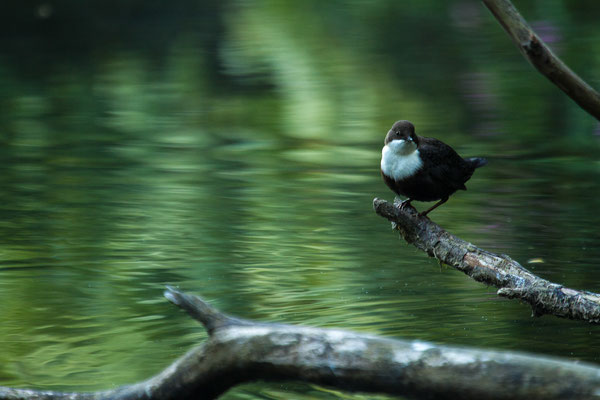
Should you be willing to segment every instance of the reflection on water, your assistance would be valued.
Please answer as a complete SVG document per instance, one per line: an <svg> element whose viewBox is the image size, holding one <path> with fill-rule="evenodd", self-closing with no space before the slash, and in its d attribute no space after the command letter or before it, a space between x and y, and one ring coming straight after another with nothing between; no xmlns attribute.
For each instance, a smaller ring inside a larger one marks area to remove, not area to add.
<svg viewBox="0 0 600 400"><path fill-rule="evenodd" d="M147 378L206 337L200 327L161 298L164 284L176 285L202 295L225 312L259 320L331 327L452 344L531 351L598 363L596 327L550 317L532 319L526 306L498 298L494 291L442 266L406 244L370 209L373 197L393 198L379 176L378 166L383 137L395 119L411 118L420 134L440 137L466 156L487 156L491 163L473 176L468 191L459 193L430 217L452 232L487 249L509 255L543 277L572 287L600 291L598 214L600 186L597 123L533 73L485 10L460 1L448 2L449 21L434 1L408 6L386 1L367 3L340 1L270 4L233 1L226 7L212 5L164 15L150 5L118 44L101 40L102 24L78 27L93 48L79 49L48 24L39 27L46 35L28 35L29 27L14 33L43 63L20 70L21 48L6 47L0 61L1 109L0 164L0 385L77 390L109 388ZM551 25L554 38L575 69L587 77L597 70L589 55L574 51L577 37L600 37L596 22L567 7L542 16L533 9L523 11ZM347 395L303 384L252 384L230 391L225 398L339 398ZM61 59L61 49L41 45L62 42L72 58ZM194 14L211 21L207 24L186 24ZM44 23L65 17L58 13L44 13ZM113 10L98 8L100 17L110 20ZM149 44L139 31L160 39ZM586 12L600 14L595 2Z"/></svg>

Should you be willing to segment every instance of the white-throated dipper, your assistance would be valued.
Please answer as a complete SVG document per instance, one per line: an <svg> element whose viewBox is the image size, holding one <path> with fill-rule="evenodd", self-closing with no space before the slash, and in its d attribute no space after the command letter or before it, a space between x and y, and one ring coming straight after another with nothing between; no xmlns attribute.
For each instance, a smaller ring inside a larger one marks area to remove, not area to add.
<svg viewBox="0 0 600 400"><path fill-rule="evenodd" d="M414 126L410 121L402 120L394 123L385 138L381 161L381 173L386 184L396 193L407 198L400 206L410 205L411 201L439 201L430 208L418 215L424 216L448 200L449 196L458 190L466 190L465 184L471 177L475 169L487 164L487 160L483 158L470 158L464 159L460 156L448 145L437 139L419 136L415 132Z"/></svg>

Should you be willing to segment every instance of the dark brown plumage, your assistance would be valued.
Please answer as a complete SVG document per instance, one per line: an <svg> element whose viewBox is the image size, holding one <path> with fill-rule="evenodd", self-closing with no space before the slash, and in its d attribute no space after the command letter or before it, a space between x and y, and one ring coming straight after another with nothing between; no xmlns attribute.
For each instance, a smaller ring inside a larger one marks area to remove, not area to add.
<svg viewBox="0 0 600 400"><path fill-rule="evenodd" d="M451 147L439 140L416 135L413 124L408 121L397 121L386 136L382 153L381 170L384 181L395 193L408 198L404 204L410 204L411 200L424 201L440 201L428 210L419 214L424 216L448 200L449 196L458 190L466 190L465 184L471 177L475 169L488 163L484 158L472 158L464 159L455 152Z"/></svg>

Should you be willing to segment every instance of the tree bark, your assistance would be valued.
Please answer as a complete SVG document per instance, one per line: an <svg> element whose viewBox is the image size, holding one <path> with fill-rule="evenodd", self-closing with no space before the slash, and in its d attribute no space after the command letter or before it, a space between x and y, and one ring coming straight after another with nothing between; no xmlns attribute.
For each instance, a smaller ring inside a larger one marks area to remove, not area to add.
<svg viewBox="0 0 600 400"><path fill-rule="evenodd" d="M373 204L376 213L394 223L396 228L407 242L424 251L430 256L466 274L475 280L499 289L497 293L501 296L520 299L530 305L535 316L550 314L560 317L596 323L600 323L600 295L592 292L570 289L536 276L506 255L498 255L479 248L449 233L426 217L420 217L413 207L400 207L381 199L375 198Z"/></svg>
<svg viewBox="0 0 600 400"><path fill-rule="evenodd" d="M553 53L532 29L509 0L481 0L499 22L515 43L525 58L540 72L570 97L581 107L600 121L600 94L590 86L576 74L559 58Z"/></svg>
<svg viewBox="0 0 600 400"><path fill-rule="evenodd" d="M329 386L350 391L375 392L421 399L527 399L598 399L600 395L600 369L596 366L511 352L501 352L444 346L418 341L395 340L334 329L324 329L278 324L261 323L229 317L210 306L200 298L168 288L164 296L204 324L210 336L204 344L191 350L156 376L146 381L108 391L89 393L65 393L6 388L0 387L0 399L19 399L126 400L143 399L152 400L196 398L213 400L237 384L256 380L275 381L294 380Z"/></svg>

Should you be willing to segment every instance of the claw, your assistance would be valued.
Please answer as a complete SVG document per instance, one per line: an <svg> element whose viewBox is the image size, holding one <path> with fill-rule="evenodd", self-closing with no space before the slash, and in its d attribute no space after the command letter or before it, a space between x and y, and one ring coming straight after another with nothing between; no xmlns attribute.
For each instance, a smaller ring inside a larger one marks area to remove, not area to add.
<svg viewBox="0 0 600 400"><path fill-rule="evenodd" d="M406 208L407 207L412 207L411 203L412 199L408 199L401 202L399 208L402 210Z"/></svg>

